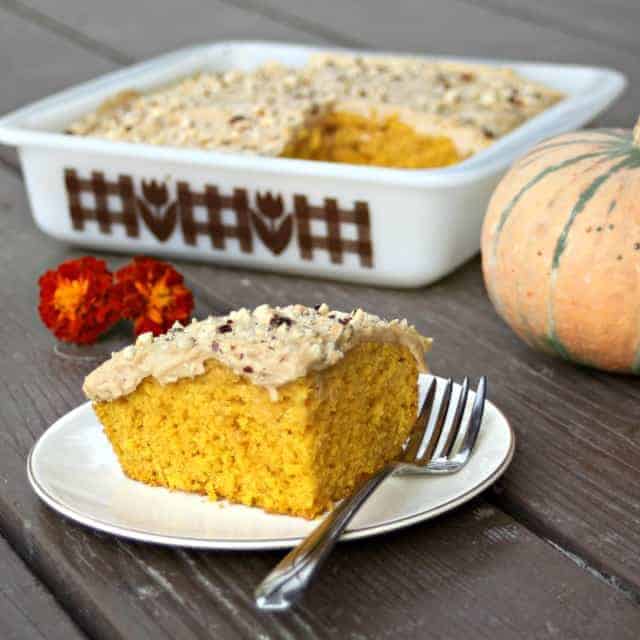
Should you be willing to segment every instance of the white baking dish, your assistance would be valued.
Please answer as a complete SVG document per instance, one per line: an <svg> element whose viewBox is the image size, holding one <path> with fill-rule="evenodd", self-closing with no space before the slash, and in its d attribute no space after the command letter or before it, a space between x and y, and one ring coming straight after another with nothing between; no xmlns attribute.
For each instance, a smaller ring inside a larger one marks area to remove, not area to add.
<svg viewBox="0 0 640 640"><path fill-rule="evenodd" d="M490 194L509 164L533 144L548 136L580 127L606 108L623 91L626 81L619 72L601 68L470 59L459 60L511 66L523 75L566 93L567 98L469 159L452 167L428 170L390 169L114 142L62 134L67 124L114 94L128 88L146 90L199 70L250 69L270 60L301 67L315 48L262 42L230 42L187 48L104 76L31 105L0 119L0 141L18 147L35 222L45 233L65 241L98 249L172 256L360 282L407 287L425 285L443 276L478 252L481 223Z"/></svg>

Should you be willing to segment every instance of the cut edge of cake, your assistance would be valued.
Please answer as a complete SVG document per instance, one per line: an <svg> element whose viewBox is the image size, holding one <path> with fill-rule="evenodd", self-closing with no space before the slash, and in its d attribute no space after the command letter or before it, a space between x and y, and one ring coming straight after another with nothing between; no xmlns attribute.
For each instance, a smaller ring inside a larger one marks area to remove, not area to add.
<svg viewBox="0 0 640 640"><path fill-rule="evenodd" d="M201 493L273 512L312 518L352 491L357 483L398 456L417 415L417 374L425 369L424 354L431 344L405 321L386 321L358 309L350 314L330 310L325 304L313 309L299 305L277 308L264 305L252 311L242 310L175 329L157 338L142 335L135 347L123 349L86 378L85 388L126 475L148 484ZM207 358L200 350L208 344Z"/></svg>

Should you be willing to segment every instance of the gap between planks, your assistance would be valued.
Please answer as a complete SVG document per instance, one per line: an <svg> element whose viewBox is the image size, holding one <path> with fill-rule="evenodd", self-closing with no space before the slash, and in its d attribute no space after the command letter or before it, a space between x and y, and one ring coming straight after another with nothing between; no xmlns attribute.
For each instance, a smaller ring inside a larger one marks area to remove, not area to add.
<svg viewBox="0 0 640 640"><path fill-rule="evenodd" d="M621 578L598 567L583 556L581 551L560 536L551 536L548 527L524 515L518 507L500 499L499 490L491 491L484 493L486 499L496 508L509 516L516 522L558 551L587 573L607 584L636 605L640 605L640 592ZM212 306L216 314L234 308L234 301L225 297L211 294L204 283L199 280L197 266L184 265L184 270L188 273L189 285L197 284L193 288L197 296L205 298L206 302ZM340 287L340 284L332 283L335 287Z"/></svg>
<svg viewBox="0 0 640 640"><path fill-rule="evenodd" d="M537 523L522 513L518 507L502 500L499 495L499 490L494 493L490 492L485 493L485 497L495 507L509 516L533 535L545 542L593 577L602 581L636 605L640 604L640 592L617 576L609 573L593 564L583 555L581 551L560 536L551 536L547 526L541 523ZM184 262L181 266L197 299L203 302L209 313L225 313L234 307L234 301L227 297L213 294L201 279L198 265ZM0 166L22 179L21 171L0 157ZM333 287L341 288L340 283L331 283ZM249 272L250 276L257 275L253 272Z"/></svg>
<svg viewBox="0 0 640 640"><path fill-rule="evenodd" d="M0 4L9 11L65 38L82 47L121 65L132 64L136 59L90 36L16 0L0 0ZM252 0L220 0L225 4L249 12L258 14L280 23L310 34L316 35L340 45L359 48L367 46L367 43L347 36L318 22L297 16L289 11ZM627 585L617 577L597 569L577 553L545 535L544 526L538 527L519 515L517 509L501 504L499 498L495 503L514 519L568 558L581 568L620 592L635 603L640 605L640 593ZM566 29L565 25L561 28L552 21L537 18L518 8L501 8L489 3L472 0L457 0L462 4L472 5L500 15L512 17L534 24L552 28L560 33L599 42L592 33L585 33L578 29ZM202 286L197 286L197 295L206 300L207 304L216 307L225 302L219 298L211 296ZM20 168L5 158L0 158L0 165L15 175L21 175ZM627 52L637 53L627 47ZM185 270L190 270L187 265Z"/></svg>
<svg viewBox="0 0 640 640"><path fill-rule="evenodd" d="M76 624L72 617L53 592L34 572L4 535L4 531L0 527L0 616L2 620L3 638L16 640L40 638L44 640L84 640L88 637Z"/></svg>
<svg viewBox="0 0 640 640"><path fill-rule="evenodd" d="M640 591L627 581L597 565L587 558L586 554L561 535L553 536L546 525L523 513L521 509L510 501L501 498L500 478L494 485L483 494L488 503L508 515L516 522L540 539L548 544L587 573L608 585L636 605L640 605Z"/></svg>
<svg viewBox="0 0 640 640"><path fill-rule="evenodd" d="M12 173L13 175L18 177L24 184L22 173L20 167L18 163L14 164L6 157L0 156L0 167L8 172Z"/></svg>
<svg viewBox="0 0 640 640"><path fill-rule="evenodd" d="M523 2L522 6L518 7L513 5L505 6L504 0L457 0L459 3L479 8L501 16L513 18L533 25L552 29L557 32L570 37L574 37L597 43L603 43L603 34L588 28L573 27L565 22L561 24L551 17L544 16L542 12L535 9L533 4ZM616 41L609 43L617 48L638 57L638 48L630 46L623 42Z"/></svg>
<svg viewBox="0 0 640 640"><path fill-rule="evenodd" d="M367 42L344 34L321 23L295 14L260 0L219 0L222 4L265 17L281 24L327 40L337 45L353 48L366 48L372 46Z"/></svg>
<svg viewBox="0 0 640 640"><path fill-rule="evenodd" d="M542 539L567 558L579 567L600 581L615 589L635 604L640 605L640 594L636 591L622 583L617 577L603 572L590 565L585 559L569 551L549 538L542 537ZM516 521L516 517L512 516Z"/></svg>
<svg viewBox="0 0 640 640"><path fill-rule="evenodd" d="M453 0L452 4L473 7L494 15L506 18L511 18L532 26L547 28L563 36L567 36L600 45L604 43L637 57L639 53L637 49L626 44L602 38L602 34L592 30L573 27L565 23L560 23L533 10L529 10L528 3L522 7L512 6L506 6L498 0ZM330 28L320 21L312 20L280 6L276 6L269 0L219 0L221 3L255 13L314 35L321 36L340 45L357 48L372 48L372 43L348 36L341 32Z"/></svg>
<svg viewBox="0 0 640 640"><path fill-rule="evenodd" d="M35 24L66 39L83 48L100 55L120 65L127 65L135 62L135 58L124 53L54 18L17 0L0 0L0 6L17 16Z"/></svg>

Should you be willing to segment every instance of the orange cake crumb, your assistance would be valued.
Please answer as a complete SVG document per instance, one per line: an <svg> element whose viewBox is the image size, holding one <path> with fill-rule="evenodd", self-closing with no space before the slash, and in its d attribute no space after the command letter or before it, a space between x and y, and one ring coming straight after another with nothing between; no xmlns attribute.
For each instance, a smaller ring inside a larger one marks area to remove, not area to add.
<svg viewBox="0 0 640 640"><path fill-rule="evenodd" d="M431 168L447 166L458 162L462 159L451 139L444 136L431 136L418 134L414 129L401 121L397 115L380 118L373 114L369 117L349 112L334 112L321 119L312 126L303 128L296 133L295 138L284 150L283 157L365 165L402 168Z"/></svg>
<svg viewBox="0 0 640 640"><path fill-rule="evenodd" d="M318 311L297 305L283 308L260 307L253 312L243 311L179 328L153 341L143 336L134 347L123 350L87 377L85 389L126 474L136 480L173 489L200 493L276 512L312 518L330 508L333 502L349 494L360 479L368 476L398 456L414 422L417 409L417 374L424 369L424 352L430 343L403 321L386 322L361 311L350 314L329 311L325 304Z"/></svg>

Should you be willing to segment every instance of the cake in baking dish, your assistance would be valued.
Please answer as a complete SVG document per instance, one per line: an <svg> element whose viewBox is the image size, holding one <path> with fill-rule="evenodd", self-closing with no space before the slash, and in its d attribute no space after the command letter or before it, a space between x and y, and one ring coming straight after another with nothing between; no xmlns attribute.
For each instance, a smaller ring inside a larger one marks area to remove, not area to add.
<svg viewBox="0 0 640 640"><path fill-rule="evenodd" d="M202 72L145 93L128 89L68 126L68 133L123 141L252 153L261 155L410 168L450 165L484 148L519 125L561 100L563 94L522 76L508 68L404 57L360 56L344 53L317 53L302 67L295 68L272 62L251 70L236 69L223 72Z"/></svg>
<svg viewBox="0 0 640 640"><path fill-rule="evenodd" d="M417 372L425 370L424 354L431 343L404 320L386 321L360 310L350 313L332 311L324 304L315 309L299 305L277 308L263 305L252 311L244 309L170 330L167 334L154 338L147 333L88 375L83 389L91 401L126 475L143 483L203 494L276 512L311 518L329 509L333 502L349 494L360 479L370 475L399 454L417 415Z"/></svg>

